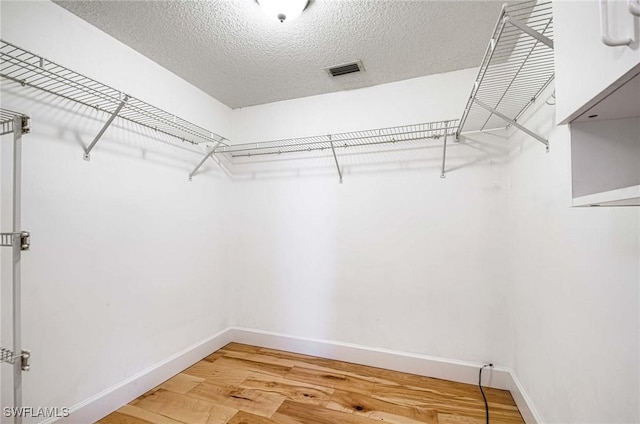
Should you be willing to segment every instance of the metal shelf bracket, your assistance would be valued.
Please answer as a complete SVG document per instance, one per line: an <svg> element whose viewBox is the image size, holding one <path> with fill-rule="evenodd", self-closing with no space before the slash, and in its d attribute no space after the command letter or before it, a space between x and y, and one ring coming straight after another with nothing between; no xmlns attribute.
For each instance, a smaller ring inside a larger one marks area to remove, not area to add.
<svg viewBox="0 0 640 424"><path fill-rule="evenodd" d="M443 150L442 165L440 178L444 178L446 177L445 168L446 154L447 144L448 130L448 126L449 122L445 121L444 137Z"/></svg>
<svg viewBox="0 0 640 424"><path fill-rule="evenodd" d="M31 120L29 115L23 115L21 118L21 129L23 134L26 134L30 133L31 127L30 129Z"/></svg>
<svg viewBox="0 0 640 424"><path fill-rule="evenodd" d="M202 166L206 161L208 159L214 154L216 153L216 150L221 143L225 140L223 137L222 139L218 141L202 159L196 166L190 174L189 172L188 180L192 182L192 178L196 173Z"/></svg>
<svg viewBox="0 0 640 424"><path fill-rule="evenodd" d="M501 118L501 119L519 129L537 140L546 146L547 153L549 150L549 142L544 138L515 121L507 117L507 116L492 108L477 99L474 99L474 102L479 106L493 114Z"/></svg>
<svg viewBox="0 0 640 424"><path fill-rule="evenodd" d="M515 18L507 15L504 19L504 22L510 24L515 27L539 41L548 46L549 48L554 49L554 42L548 37L533 29L524 23L519 20Z"/></svg>
<svg viewBox="0 0 640 424"><path fill-rule="evenodd" d="M113 121L118 115L129 99L129 95L125 95L124 99L117 108L112 114L89 146L85 150L83 156L83 160L90 161L90 153L100 139L108 128L112 123Z"/></svg>
<svg viewBox="0 0 640 424"><path fill-rule="evenodd" d="M342 173L337 157L331 135L328 135L329 142L331 147L334 159L339 177L339 183L342 184L343 182L343 177Z"/></svg>

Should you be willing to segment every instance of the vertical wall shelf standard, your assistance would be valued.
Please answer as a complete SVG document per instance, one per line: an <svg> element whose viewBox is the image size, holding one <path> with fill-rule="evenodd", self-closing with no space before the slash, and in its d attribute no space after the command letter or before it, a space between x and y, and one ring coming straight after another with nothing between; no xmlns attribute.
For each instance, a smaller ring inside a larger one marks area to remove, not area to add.
<svg viewBox="0 0 640 424"><path fill-rule="evenodd" d="M518 120L535 101L542 91L552 82L554 77L553 24L551 1L527 1L503 7L460 122L457 136L466 133L493 130L514 126L548 147L548 140L520 124Z"/></svg>
<svg viewBox="0 0 640 424"><path fill-rule="evenodd" d="M0 77L18 83L24 87L34 88L109 114L108 120L83 153L84 160L89 160L91 151L114 120L120 118L193 145L203 144L224 145L225 138L201 127L114 88L99 82L5 41L0 40Z"/></svg>
<svg viewBox="0 0 640 424"><path fill-rule="evenodd" d="M12 348L0 347L0 362L11 364L13 368L13 407L18 408L22 406L22 372L29 370L30 351L22 349L21 338L21 252L30 249L30 233L21 229L21 151L22 135L30 132L30 118L26 115L3 109L0 109L0 125L1 131L0 135L13 134L12 219L12 231L7 233L0 233L0 244L2 248L8 247L12 248ZM18 424L23 421L19 413L14 416L14 423Z"/></svg>

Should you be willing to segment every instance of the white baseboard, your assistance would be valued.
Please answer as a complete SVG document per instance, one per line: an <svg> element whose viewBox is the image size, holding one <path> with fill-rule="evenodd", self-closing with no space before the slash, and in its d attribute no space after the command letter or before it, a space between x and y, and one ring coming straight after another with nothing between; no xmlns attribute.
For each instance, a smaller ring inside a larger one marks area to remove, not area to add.
<svg viewBox="0 0 640 424"><path fill-rule="evenodd" d="M129 378L71 407L69 416L65 418L52 418L44 421L40 424L47 424L55 422L61 424L93 423L126 404L202 359L220 348L233 341L230 337L230 330L228 327L211 337L193 345L140 372Z"/></svg>
<svg viewBox="0 0 640 424"><path fill-rule="evenodd" d="M230 327L213 336L182 351L118 384L111 387L70 408L71 415L57 422L61 423L94 422L134 399L222 347L231 342L241 343L355 363L469 384L477 384L480 363L462 361L327 340L298 337L267 331L237 327ZM505 367L495 366L483 375L483 385L499 389L510 390L519 409L527 424L542 423L520 383L511 369ZM41 424L48 424L57 420L51 418Z"/></svg>
<svg viewBox="0 0 640 424"><path fill-rule="evenodd" d="M478 374L479 368L482 364L410 353L341 342L292 336L266 331L244 328L230 327L232 338L235 342L304 354L404 372L453 381L472 384L478 384ZM511 388L511 377L508 369L497 366L483 374L483 384L491 387L508 390Z"/></svg>
<svg viewBox="0 0 640 424"><path fill-rule="evenodd" d="M531 400L526 393L515 373L510 369L512 384L509 389L521 413L526 424L530 424L543 423L543 422L536 410Z"/></svg>

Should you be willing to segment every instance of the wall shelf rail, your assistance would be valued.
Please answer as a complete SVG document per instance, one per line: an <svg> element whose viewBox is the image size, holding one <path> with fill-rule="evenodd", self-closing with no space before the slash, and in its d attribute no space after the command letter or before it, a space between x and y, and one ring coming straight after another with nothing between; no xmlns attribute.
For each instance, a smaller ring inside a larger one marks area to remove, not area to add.
<svg viewBox="0 0 640 424"><path fill-rule="evenodd" d="M513 126L523 131L548 147L548 140L520 124L518 120L535 101L542 91L552 83L554 76L553 26L552 5L551 1L526 1L504 6L502 10L484 57L471 93L460 121L457 136L465 133L491 130Z"/></svg>
<svg viewBox="0 0 640 424"><path fill-rule="evenodd" d="M365 149L385 146L395 146L399 147L430 140L446 139L448 137L454 136L458 128L458 119L432 122L385 128L287 139L261 142L230 145L221 145L214 149L214 153L223 155L232 163L240 159L248 160L261 157L268 156L310 152L325 152L333 157L337 167L339 179L342 183L342 170L339 163L339 152L346 150L356 150L361 152ZM446 145L443 151L443 170L446 151Z"/></svg>
<svg viewBox="0 0 640 424"><path fill-rule="evenodd" d="M20 113L5 109L0 109L0 126L3 135L8 134L13 134L12 169L12 186L11 197L12 225L11 232L0 233L0 247L10 247L12 251L11 264L11 282L10 289L5 285L5 281L1 281L3 293L11 292L11 335L12 349L0 347L0 362L11 364L13 369L12 375L13 389L12 407L17 408L22 407L22 372L30 370L30 351L22 349L21 324L21 260L22 252L30 248L30 233L21 229L21 224L22 136L29 133L31 129L29 115ZM14 417L14 424L21 424L22 418L18 413Z"/></svg>
<svg viewBox="0 0 640 424"><path fill-rule="evenodd" d="M84 153L84 158L88 160L90 152L108 127L116 117L123 119L173 137L186 143L196 144L221 142L223 137L177 116L120 91L5 41L0 40L0 76L5 79L55 95L110 114L108 121Z"/></svg>

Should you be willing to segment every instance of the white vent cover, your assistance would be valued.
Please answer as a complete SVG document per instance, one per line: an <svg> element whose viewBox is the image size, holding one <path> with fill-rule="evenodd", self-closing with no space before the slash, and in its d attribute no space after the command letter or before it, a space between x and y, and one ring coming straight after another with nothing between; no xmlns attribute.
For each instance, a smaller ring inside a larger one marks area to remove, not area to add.
<svg viewBox="0 0 640 424"><path fill-rule="evenodd" d="M328 74L333 77L364 71L365 69L360 60L351 62L326 68L325 69Z"/></svg>

